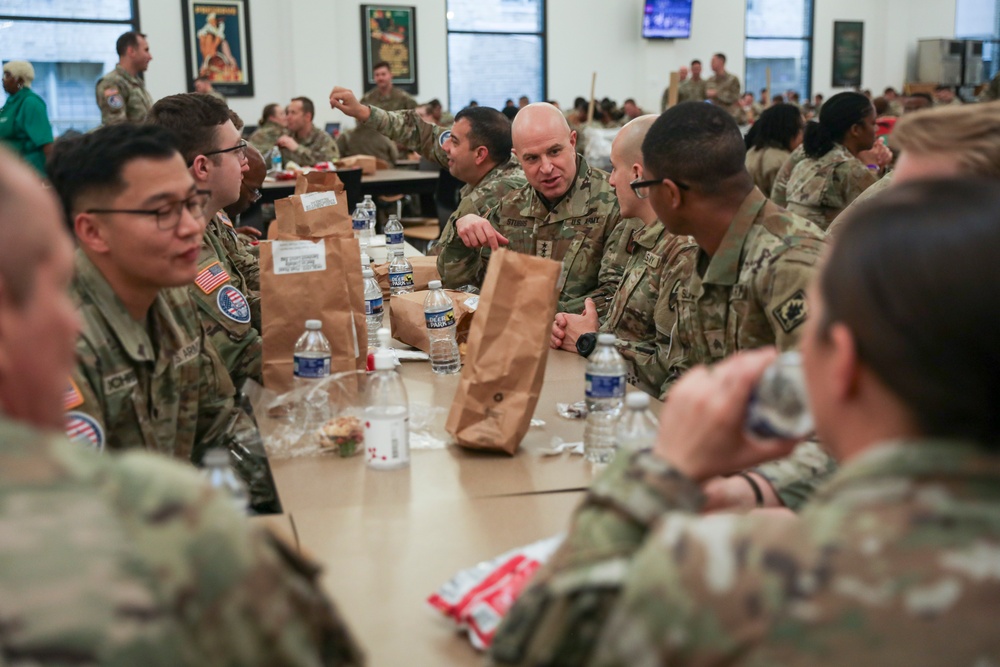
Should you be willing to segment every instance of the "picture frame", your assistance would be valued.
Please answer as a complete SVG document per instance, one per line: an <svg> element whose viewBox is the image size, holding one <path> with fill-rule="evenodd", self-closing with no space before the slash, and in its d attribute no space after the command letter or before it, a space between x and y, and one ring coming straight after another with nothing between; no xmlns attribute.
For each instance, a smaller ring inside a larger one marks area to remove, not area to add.
<svg viewBox="0 0 1000 667"><path fill-rule="evenodd" d="M194 79L203 75L208 77L216 91L227 97L253 97L254 91L249 6L249 0L181 0L182 5L187 86L188 92L194 92Z"/></svg>
<svg viewBox="0 0 1000 667"><path fill-rule="evenodd" d="M363 90L367 92L376 86L372 69L374 64L382 61L389 62L393 73L393 85L415 96L419 92L417 64L416 8L412 6L380 5L361 5L361 18L363 63Z"/></svg>
<svg viewBox="0 0 1000 667"><path fill-rule="evenodd" d="M832 88L859 88L862 84L864 29L864 23L859 21L834 21L833 49Z"/></svg>

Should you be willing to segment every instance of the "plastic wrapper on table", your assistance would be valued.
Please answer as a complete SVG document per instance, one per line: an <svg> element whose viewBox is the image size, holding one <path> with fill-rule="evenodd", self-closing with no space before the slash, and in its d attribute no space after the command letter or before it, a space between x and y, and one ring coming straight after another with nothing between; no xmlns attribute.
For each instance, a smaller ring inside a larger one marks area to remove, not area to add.
<svg viewBox="0 0 1000 667"><path fill-rule="evenodd" d="M558 535L507 552L495 558L459 572L428 598L428 603L454 622L458 629L467 631L470 641L475 648L482 651L490 646L496 631L504 617L536 572L551 556L564 540L564 535Z"/></svg>

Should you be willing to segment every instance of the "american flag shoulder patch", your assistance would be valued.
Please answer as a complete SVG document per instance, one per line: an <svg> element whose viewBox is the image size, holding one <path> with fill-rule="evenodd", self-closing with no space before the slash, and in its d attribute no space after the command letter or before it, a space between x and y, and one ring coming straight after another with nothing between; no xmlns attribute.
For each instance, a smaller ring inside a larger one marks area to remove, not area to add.
<svg viewBox="0 0 1000 667"><path fill-rule="evenodd" d="M70 410L83 404L84 403L84 399L75 382L70 377L63 399L64 403L63 408L65 410Z"/></svg>
<svg viewBox="0 0 1000 667"><path fill-rule="evenodd" d="M229 280L229 275L222 266L220 262L217 261L199 272L195 279L194 283L206 294L210 294L217 288Z"/></svg>

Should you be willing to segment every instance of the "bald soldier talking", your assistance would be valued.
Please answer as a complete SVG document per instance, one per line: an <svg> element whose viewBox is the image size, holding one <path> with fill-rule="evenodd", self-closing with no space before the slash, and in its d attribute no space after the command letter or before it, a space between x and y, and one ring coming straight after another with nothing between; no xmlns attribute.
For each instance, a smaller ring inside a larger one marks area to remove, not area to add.
<svg viewBox="0 0 1000 667"><path fill-rule="evenodd" d="M653 396L662 396L687 365L680 345L675 345L677 296L692 274L697 246L691 237L671 234L658 219L647 198L639 198L629 184L645 179L641 147L644 138L657 116L645 115L626 124L612 143L610 158L612 166L609 182L614 188L625 220L622 224L622 242L617 245L615 262L624 267L624 278L614 295L607 318L599 318L593 300L586 299L583 314L557 313L553 328L551 346L577 352L586 357L594 350L597 332L614 334L617 339L616 345L628 365L628 381Z"/></svg>
<svg viewBox="0 0 1000 667"><path fill-rule="evenodd" d="M469 214L456 221L455 228L464 248L449 245L449 262L461 261L473 264L480 279L485 275L491 251L503 246L513 251L562 261L562 285L558 301L558 312L582 313L586 297L593 298L598 315L606 313L621 276L621 267L608 263L602 266L606 248L613 248L622 232L619 204L605 172L591 168L575 150L577 137L558 108L546 103L535 103L520 109L512 125L513 150L525 173L527 184L508 193L497 205L482 215Z"/></svg>
<svg viewBox="0 0 1000 667"><path fill-rule="evenodd" d="M293 554L263 529L250 527L226 499L208 488L198 474L165 458L142 453L103 457L61 436L68 377L75 364L74 346L81 324L68 290L73 273L73 249L52 191L7 152L0 149L0 341L0 568L1 655L4 665L149 665L198 666L214 664L267 665L360 665L364 660L346 627L318 587L316 566ZM152 219L122 221L137 227ZM178 155L176 173L185 174Z"/></svg>

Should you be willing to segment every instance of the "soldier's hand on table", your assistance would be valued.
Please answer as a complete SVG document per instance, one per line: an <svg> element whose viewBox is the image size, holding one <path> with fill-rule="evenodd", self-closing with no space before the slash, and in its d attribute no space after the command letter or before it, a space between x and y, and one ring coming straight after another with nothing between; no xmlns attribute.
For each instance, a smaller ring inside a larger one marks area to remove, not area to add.
<svg viewBox="0 0 1000 667"><path fill-rule="evenodd" d="M596 333L599 327L598 314L593 299L587 298L585 302L584 312L582 314L558 313L555 319L551 341L552 347L576 352L576 344L579 337L585 333ZM558 344L555 343L558 336Z"/></svg>
<svg viewBox="0 0 1000 667"><path fill-rule="evenodd" d="M361 103L350 89L341 87L334 87L330 95L330 102L331 108L337 109L349 116L363 122L367 121L370 118L371 110L369 106Z"/></svg>
<svg viewBox="0 0 1000 667"><path fill-rule="evenodd" d="M471 248L479 248L487 246L496 251L500 245L509 245L508 239L495 230L488 220L473 214L469 214L456 221L456 229L464 245Z"/></svg>
<svg viewBox="0 0 1000 667"><path fill-rule="evenodd" d="M753 388L767 367L778 355L773 347L738 354L710 367L698 366L683 376L672 389L660 415L660 430L654 452L692 480L701 484L711 478L747 469L762 462L787 456L796 445L795 441L770 440L760 441L748 437L744 431L746 408Z"/></svg>
<svg viewBox="0 0 1000 667"><path fill-rule="evenodd" d="M892 151L880 141L876 141L871 149L859 152L858 157L864 164L872 164L877 165L880 169L885 167L892 162Z"/></svg>
<svg viewBox="0 0 1000 667"><path fill-rule="evenodd" d="M279 147L284 148L290 151L297 151L299 147L299 143L291 137L286 135L287 136L282 136L277 139L276 143Z"/></svg>

